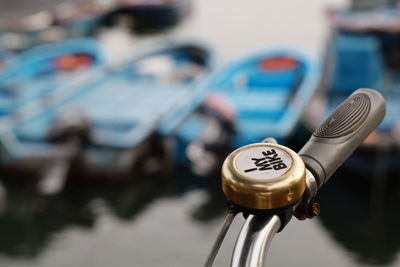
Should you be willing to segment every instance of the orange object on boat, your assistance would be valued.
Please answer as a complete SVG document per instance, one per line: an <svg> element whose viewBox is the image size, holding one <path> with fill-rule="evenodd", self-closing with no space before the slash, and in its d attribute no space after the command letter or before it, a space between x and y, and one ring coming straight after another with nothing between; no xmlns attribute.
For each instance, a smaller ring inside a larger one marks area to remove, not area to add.
<svg viewBox="0 0 400 267"><path fill-rule="evenodd" d="M271 70L287 70L296 68L298 65L298 61L295 59L291 57L275 57L273 58L267 58L261 61L259 64L262 70L270 71Z"/></svg>
<svg viewBox="0 0 400 267"><path fill-rule="evenodd" d="M92 57L86 54L70 54L66 55L63 55L55 59L55 63L57 68L59 69L66 70L71 70L83 67L87 67L91 65L93 60Z"/></svg>

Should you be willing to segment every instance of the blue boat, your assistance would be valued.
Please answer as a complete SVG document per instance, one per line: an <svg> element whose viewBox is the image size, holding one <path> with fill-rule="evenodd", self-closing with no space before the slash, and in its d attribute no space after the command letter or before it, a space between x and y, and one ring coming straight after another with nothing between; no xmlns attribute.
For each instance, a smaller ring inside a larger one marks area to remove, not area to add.
<svg viewBox="0 0 400 267"><path fill-rule="evenodd" d="M291 49L271 49L263 52L244 57L218 71L206 82L202 86L212 91L213 95L204 101L203 112L195 113L176 129L176 137L178 145L178 155L185 155L184 150L191 154L206 161L206 154L215 154L217 150L215 146L222 148L229 143L234 147L238 147L251 143L260 142L267 137L275 137L279 143L285 143L294 132L302 117L303 111L318 88L320 80L320 69L317 61L310 56ZM197 144L197 147L190 152L191 144ZM187 161L186 157L179 157L178 161ZM200 153L201 149L205 153Z"/></svg>
<svg viewBox="0 0 400 267"><path fill-rule="evenodd" d="M70 87L77 87L77 84L85 84L103 63L103 56L100 48L97 42L93 39L73 39L67 41L39 46L31 49L21 54L14 59L0 75L0 116L9 115L27 105L35 103L41 107L49 104L54 100L46 97L58 90L69 90Z"/></svg>
<svg viewBox="0 0 400 267"><path fill-rule="evenodd" d="M208 50L200 45L188 43L189 44L170 45L162 49L139 56L115 70L103 69L84 86L57 90L52 95L53 102L45 108L33 110L26 108L19 112L18 122L3 124L0 134L2 165L32 171L46 169L50 162L59 169L67 163L76 160L79 172L85 176L117 179L132 174L132 170L136 167L145 165L143 161L154 146L155 135L160 131L169 132L161 125L178 123L191 111L185 106L188 102L193 103L204 94L204 89L196 86L211 67L211 56ZM73 155L62 152L74 150Z"/></svg>

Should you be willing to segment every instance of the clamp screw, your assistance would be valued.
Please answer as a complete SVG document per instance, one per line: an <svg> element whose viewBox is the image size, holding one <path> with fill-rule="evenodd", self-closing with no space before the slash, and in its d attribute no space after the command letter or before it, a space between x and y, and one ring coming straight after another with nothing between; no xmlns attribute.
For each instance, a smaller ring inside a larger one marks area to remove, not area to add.
<svg viewBox="0 0 400 267"><path fill-rule="evenodd" d="M319 215L320 213L320 206L319 204L315 202L311 202L308 206L307 208L306 217L310 219L314 217Z"/></svg>

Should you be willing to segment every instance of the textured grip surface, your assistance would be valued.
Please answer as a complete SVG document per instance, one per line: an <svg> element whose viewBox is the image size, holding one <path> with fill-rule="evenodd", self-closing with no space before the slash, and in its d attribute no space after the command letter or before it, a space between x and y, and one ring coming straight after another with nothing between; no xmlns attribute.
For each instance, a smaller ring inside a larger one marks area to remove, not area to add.
<svg viewBox="0 0 400 267"><path fill-rule="evenodd" d="M320 187L328 180L333 173L351 154L378 125L382 121L385 114L385 103L382 95L376 91L369 89L359 89L344 101L325 121L313 134L309 140L299 153L305 163L307 168L313 173Z"/></svg>
<svg viewBox="0 0 400 267"><path fill-rule="evenodd" d="M371 102L367 95L362 93L355 94L357 95L352 95L344 102L340 106L314 133L313 136L321 138L336 138L340 137L345 136L355 131L357 131L364 122L367 117L370 110Z"/></svg>

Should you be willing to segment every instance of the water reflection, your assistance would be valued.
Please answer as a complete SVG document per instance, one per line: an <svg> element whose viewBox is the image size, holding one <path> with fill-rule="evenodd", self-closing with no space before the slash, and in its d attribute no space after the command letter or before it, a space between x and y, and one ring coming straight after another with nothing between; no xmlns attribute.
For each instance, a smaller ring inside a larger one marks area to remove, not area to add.
<svg viewBox="0 0 400 267"><path fill-rule="evenodd" d="M400 227L400 215L398 212L398 205L400 202L400 178L398 173L372 173L368 176L362 176L349 172L339 171L331 180L319 193L319 198L323 211L319 217L321 223L328 230L335 241L349 251L353 252L356 259L359 263L386 265L394 262L397 254L400 249ZM378 162L378 165L374 165L375 169L380 167Z"/></svg>
<svg viewBox="0 0 400 267"><path fill-rule="evenodd" d="M216 218L223 217L226 211L225 200L220 188L219 174L216 173L207 178L193 175L189 170L181 168L166 175L151 176L122 184L70 180L61 194L50 198L45 198L35 195L34 184L6 180L5 184L8 190L8 205L6 211L0 215L0 254L15 258L38 258L51 247L57 244L59 235L67 229L76 227L89 231L94 230L97 222L103 215L111 216L119 221L133 224L147 208L159 198L172 198L182 202L189 191L200 190L206 193L204 198L198 198L199 202L190 208L189 215L192 219L192 227L199 227L199 224L214 225ZM318 198L323 210L318 220L340 247L353 254L356 261L365 264L373 264L386 265L396 262L396 255L400 249L399 231L400 217L397 211L397 206L400 200L400 191L399 174L390 174L373 177L364 177L341 169L321 191ZM171 229L176 235L180 234L180 229ZM193 244L198 243L194 239Z"/></svg>
<svg viewBox="0 0 400 267"><path fill-rule="evenodd" d="M169 182L163 177L151 177L139 181L122 184L109 184L89 182L69 182L62 193L56 196L47 198L35 195L35 184L9 182L5 183L8 190L7 208L5 212L0 215L0 235L3 239L0 243L0 253L15 257L36 257L50 245L54 236L59 232L71 226L76 226L88 229L94 227L96 220L104 209L121 220L132 220L145 208L147 204L162 194Z"/></svg>
<svg viewBox="0 0 400 267"><path fill-rule="evenodd" d="M36 258L55 242L57 234L68 228L77 227L89 230L95 227L97 219L106 214L114 217L121 221L131 222L156 199L162 197L179 197L191 190L200 188L207 191L207 197L193 209L191 216L195 221L205 223L225 213L226 208L225 199L220 188L219 180L215 175L207 178L195 176L188 169L181 169L168 174L144 177L139 177L132 181L126 181L122 183L102 183L86 181L69 181L61 194L50 197L39 196L35 194L35 184L31 183L5 180L8 193L7 206L5 210L0 216L0 254L18 258Z"/></svg>
<svg viewBox="0 0 400 267"><path fill-rule="evenodd" d="M196 221L200 222L205 223L209 222L218 217L225 215L227 206L226 203L226 199L221 189L220 178L220 172L215 172L208 177L203 177L195 175L187 169L181 169L179 174L177 176L177 181L174 186L173 191L171 191L171 194L178 195L182 195L188 191L195 189L202 189L207 192L207 196L191 213L191 217Z"/></svg>

